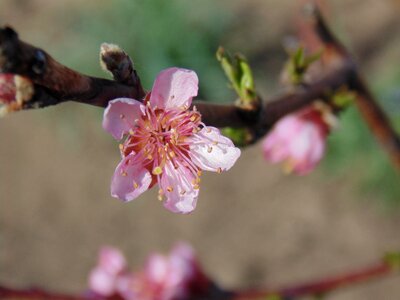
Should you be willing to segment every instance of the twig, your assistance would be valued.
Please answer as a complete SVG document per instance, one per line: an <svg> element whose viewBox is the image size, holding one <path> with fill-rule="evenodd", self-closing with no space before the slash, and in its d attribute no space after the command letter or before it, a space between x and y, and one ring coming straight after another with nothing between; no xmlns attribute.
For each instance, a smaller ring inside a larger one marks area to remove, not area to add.
<svg viewBox="0 0 400 300"><path fill-rule="evenodd" d="M0 286L0 299L10 299L17 300L15 299L22 300L26 299L37 300L88 300L84 297L72 296L46 292L42 290L36 289L32 289L22 290L12 289Z"/></svg>
<svg viewBox="0 0 400 300"><path fill-rule="evenodd" d="M309 283L297 285L289 287L267 290L258 290L239 292L233 298L233 300L265 299L269 296L276 296L280 299L295 299L299 297L310 296L317 296L326 294L340 288L364 282L384 276L393 273L393 268L387 263L383 262L358 271L339 275L324 279Z"/></svg>
<svg viewBox="0 0 400 300"><path fill-rule="evenodd" d="M339 62L330 67L328 71L323 73L319 79L285 94L277 96L253 110L233 105L218 105L207 102L194 101L194 103L202 115L203 120L206 124L218 127L243 127L249 129L253 136L249 143L253 143L266 134L275 123L285 115L310 104L316 100L330 101L329 95L342 86L347 86L358 93L357 104L362 115L374 134L389 153L395 165L400 169L400 145L399 138L386 116L362 81L355 64L350 54L329 29L317 7L310 5L306 8L311 18L313 29L328 50L334 53ZM128 55L121 49L113 45L103 44L101 51L101 60L107 70L111 72L115 80L110 80L87 76L66 67L59 63L43 50L30 45L20 40L14 30L8 27L0 29L0 72L17 74L28 77L34 84L34 93L31 100L25 102L23 108L38 108L53 105L67 101L73 101L97 106L106 107L110 100L121 97L127 97L141 100L145 94L138 76Z"/></svg>

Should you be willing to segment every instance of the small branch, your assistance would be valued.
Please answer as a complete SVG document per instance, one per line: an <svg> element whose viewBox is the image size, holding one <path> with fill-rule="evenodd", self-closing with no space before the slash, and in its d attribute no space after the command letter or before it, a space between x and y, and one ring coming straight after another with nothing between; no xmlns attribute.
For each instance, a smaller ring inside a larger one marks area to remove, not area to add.
<svg viewBox="0 0 400 300"><path fill-rule="evenodd" d="M386 116L362 81L352 57L330 30L316 6L308 5L306 10L311 18L311 24L314 31L325 46L325 50L334 55L336 63L329 66L328 70L321 71L321 78L285 94L277 96L268 102L261 102L261 106L254 109L250 109L233 105L219 105L206 102L195 101L194 105L198 108L206 124L218 127L245 127L252 133L253 139L248 142L253 143L266 134L282 116L309 105L316 100L329 101L332 93L339 88L347 86L358 93L357 104L363 117L375 135L390 155L395 165L400 168L400 145L399 138ZM128 55L116 45L102 44L100 57L103 67L113 75L114 80L103 79L84 75L59 63L44 51L19 40L18 35L9 26L0 30L0 72L17 74L25 76L34 83L34 93L31 100L24 102L23 108L38 108L53 105L67 101L73 101L97 106L106 107L110 100L121 97L127 97L141 100L145 95L145 91L141 85L140 80Z"/></svg>
<svg viewBox="0 0 400 300"><path fill-rule="evenodd" d="M293 299L306 296L317 296L326 294L338 289L341 288L379 278L393 273L393 268L388 263L383 262L358 271L339 275L309 283L297 285L291 287L287 287L275 289L260 291L255 290L251 291L238 292L232 300L242 300L261 299L275 295L283 299Z"/></svg>
<svg viewBox="0 0 400 300"><path fill-rule="evenodd" d="M35 300L88 300L87 298L83 297L71 296L67 295L57 294L46 292L42 290L36 289L20 290L7 288L0 286L0 299L10 299L29 300L27 299Z"/></svg>

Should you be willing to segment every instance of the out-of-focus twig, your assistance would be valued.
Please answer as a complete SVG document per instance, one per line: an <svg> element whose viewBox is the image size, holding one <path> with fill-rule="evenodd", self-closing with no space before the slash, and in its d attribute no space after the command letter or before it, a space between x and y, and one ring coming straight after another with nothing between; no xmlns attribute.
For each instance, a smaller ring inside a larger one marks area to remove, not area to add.
<svg viewBox="0 0 400 300"><path fill-rule="evenodd" d="M360 270L338 275L308 283L286 287L276 289L264 290L257 290L241 291L237 292L233 299L238 300L265 299L270 299L267 297L271 297L271 299L295 299L306 296L319 296L327 294L338 289L358 284L393 274L395 269L388 262L382 262Z"/></svg>

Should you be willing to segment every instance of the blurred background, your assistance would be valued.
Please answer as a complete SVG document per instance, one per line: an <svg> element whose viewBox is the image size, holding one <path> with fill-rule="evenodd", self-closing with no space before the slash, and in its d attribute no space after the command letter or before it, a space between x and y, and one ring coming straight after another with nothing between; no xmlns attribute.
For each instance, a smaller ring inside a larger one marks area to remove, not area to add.
<svg viewBox="0 0 400 300"><path fill-rule="evenodd" d="M204 174L198 207L192 215L182 216L168 213L157 200L156 191L150 191L132 203L124 204L109 196L110 179L119 159L118 145L101 127L102 109L78 104L63 104L56 107L10 115L0 121L0 283L18 287L38 286L52 290L75 293L85 290L87 274L95 263L97 252L101 245L108 244L120 247L126 254L133 267L140 267L149 251L167 251L177 240L187 240L194 246L207 273L225 288L287 285L355 269L379 258L387 251L400 249L400 180L385 154L368 131L356 110L351 108L341 115L341 127L330 136L328 156L315 172L305 177L285 176L279 167L268 164L262 160L260 145L246 148L236 166L225 175ZM282 46L283 38L295 34L295 16L299 14L299 1L287 0L168 0L89 0L85 1L17 0L0 0L0 25L9 24L18 31L22 39L45 49L62 63L90 75L103 76L98 61L99 46L103 42L116 43L125 49L134 60L145 87L150 88L157 73L166 67L177 66L194 69L200 77L200 96L211 101L233 101L234 97L215 58L215 51L220 44L233 52L239 51L248 57L255 73L257 86L265 98L279 91L279 74L287 56ZM333 29L355 55L367 80L394 122L400 125L400 1L390 0L326 0L327 17ZM400 278L394 277L335 292L326 299L400 299Z"/></svg>

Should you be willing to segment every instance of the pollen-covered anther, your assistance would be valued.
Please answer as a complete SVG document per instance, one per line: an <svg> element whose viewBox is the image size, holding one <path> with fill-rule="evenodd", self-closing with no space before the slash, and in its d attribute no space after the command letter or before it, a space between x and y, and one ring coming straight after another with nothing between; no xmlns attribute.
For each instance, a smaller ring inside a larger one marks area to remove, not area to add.
<svg viewBox="0 0 400 300"><path fill-rule="evenodd" d="M122 152L124 149L124 145L123 144L119 144L119 148Z"/></svg>
<svg viewBox="0 0 400 300"><path fill-rule="evenodd" d="M195 184L194 186L193 184L193 189L196 190L200 189L200 188L199 184Z"/></svg>
<svg viewBox="0 0 400 300"><path fill-rule="evenodd" d="M217 141L213 141L212 144L214 145L218 145L218 142Z"/></svg>
<svg viewBox="0 0 400 300"><path fill-rule="evenodd" d="M166 188L168 192L172 192L173 191L173 187L171 186L169 186Z"/></svg>
<svg viewBox="0 0 400 300"><path fill-rule="evenodd" d="M155 167L152 171L153 176L154 175L158 175L162 174L162 168L159 166Z"/></svg>
<svg viewBox="0 0 400 300"><path fill-rule="evenodd" d="M134 135L134 130L133 129L129 129L129 133L131 136Z"/></svg>
<svg viewBox="0 0 400 300"><path fill-rule="evenodd" d="M222 168L219 167L217 170L217 173L221 174L222 172Z"/></svg>
<svg viewBox="0 0 400 300"><path fill-rule="evenodd" d="M199 171L198 169L197 174L199 178L202 174L202 171L200 170Z"/></svg>
<svg viewBox="0 0 400 300"><path fill-rule="evenodd" d="M133 183L133 187L136 189L139 187L138 183L134 181Z"/></svg>
<svg viewBox="0 0 400 300"><path fill-rule="evenodd" d="M128 175L126 171L122 171L121 174L121 176L126 177Z"/></svg>
<svg viewBox="0 0 400 300"><path fill-rule="evenodd" d="M164 200L163 199L164 192L163 189L159 189L158 194L158 200L160 201Z"/></svg>
<svg viewBox="0 0 400 300"><path fill-rule="evenodd" d="M213 149L210 145L207 149L207 152L210 153L211 153Z"/></svg>

